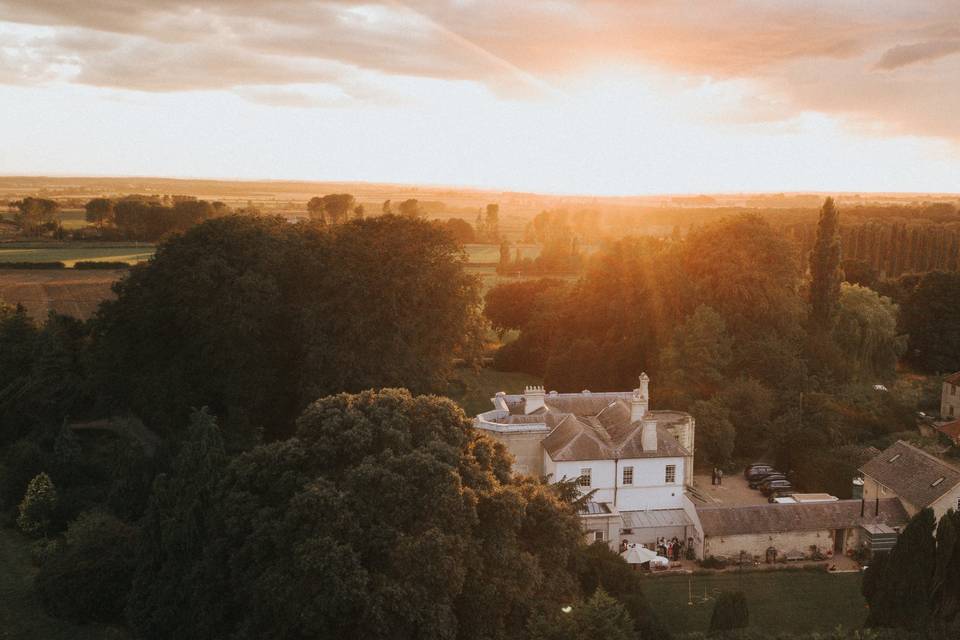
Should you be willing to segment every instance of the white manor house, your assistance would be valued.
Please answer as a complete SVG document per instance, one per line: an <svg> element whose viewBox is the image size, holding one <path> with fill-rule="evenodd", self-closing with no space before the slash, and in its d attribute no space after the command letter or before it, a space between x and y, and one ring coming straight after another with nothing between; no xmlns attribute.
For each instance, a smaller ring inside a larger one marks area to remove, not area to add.
<svg viewBox="0 0 960 640"><path fill-rule="evenodd" d="M553 481L578 478L583 491L595 491L582 518L590 540L606 540L614 549L623 540L651 545L659 536L693 543L696 550L702 549L703 535L695 507L686 493L686 486L693 484L693 463L695 447L695 422L692 416L680 411L649 411L649 378L644 374L639 377L639 388L626 392L594 393L585 390L579 393L545 392L544 387L527 387L521 396L499 392L492 400L494 409L475 416L475 425L504 443L515 459L514 468L518 473L549 477Z"/></svg>

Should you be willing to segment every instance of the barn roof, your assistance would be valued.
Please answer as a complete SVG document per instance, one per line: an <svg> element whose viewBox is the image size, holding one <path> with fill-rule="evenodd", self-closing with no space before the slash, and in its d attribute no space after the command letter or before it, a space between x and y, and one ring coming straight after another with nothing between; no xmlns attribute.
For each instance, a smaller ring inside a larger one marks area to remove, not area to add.
<svg viewBox="0 0 960 640"><path fill-rule="evenodd" d="M903 441L898 441L868 462L860 469L863 474L875 480L915 507L923 508L928 506L960 484L960 470L929 454Z"/></svg>
<svg viewBox="0 0 960 640"><path fill-rule="evenodd" d="M889 526L904 526L910 518L897 498L885 498L876 503L869 501L863 503L859 500L843 500L835 502L767 504L743 506L697 506L697 512L706 536L727 536L758 533L779 533L793 531L811 531L852 528L869 524L885 524ZM861 518L861 507L864 513Z"/></svg>

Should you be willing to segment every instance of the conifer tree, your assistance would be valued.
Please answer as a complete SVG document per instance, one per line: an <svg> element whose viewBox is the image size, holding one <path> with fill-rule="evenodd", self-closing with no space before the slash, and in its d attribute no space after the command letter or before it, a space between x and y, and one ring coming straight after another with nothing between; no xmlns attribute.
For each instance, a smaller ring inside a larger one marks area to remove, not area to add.
<svg viewBox="0 0 960 640"><path fill-rule="evenodd" d="M810 270L811 274L810 293L810 318L811 328L815 331L826 331L831 328L839 306L840 290L843 274L840 264L841 260L841 252L839 230L839 213L832 198L827 198L821 210L817 230L817 234L813 249L810 254Z"/></svg>
<svg viewBox="0 0 960 640"><path fill-rule="evenodd" d="M42 472L30 481L23 499L19 506L17 523L21 530L30 535L45 535L49 532L50 523L57 505L58 498L54 484L46 473Z"/></svg>
<svg viewBox="0 0 960 640"><path fill-rule="evenodd" d="M711 635L746 628L749 623L749 614L745 594L740 591L737 592L722 592L717 598L711 618L709 630Z"/></svg>

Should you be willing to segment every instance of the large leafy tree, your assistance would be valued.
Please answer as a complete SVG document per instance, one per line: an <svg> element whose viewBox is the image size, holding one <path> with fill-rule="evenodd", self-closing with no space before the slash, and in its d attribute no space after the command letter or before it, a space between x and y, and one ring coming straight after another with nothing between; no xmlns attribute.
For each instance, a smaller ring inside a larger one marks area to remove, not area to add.
<svg viewBox="0 0 960 640"><path fill-rule="evenodd" d="M915 365L927 371L936 372L950 372L960 370L960 273L934 271L923 275L901 305L901 322L903 331L909 335L906 357Z"/></svg>
<svg viewBox="0 0 960 640"><path fill-rule="evenodd" d="M881 296L871 289L858 285L842 284L836 323L833 330L834 340L844 357L854 377L888 379L894 375L897 361L906 349L906 337L897 335L898 307L887 297Z"/></svg>
<svg viewBox="0 0 960 640"><path fill-rule="evenodd" d="M829 332L834 323L840 302L840 285L844 278L841 266L841 251L839 227L839 212L832 198L828 197L821 208L816 237L809 259L811 280L809 293L810 313L809 319L812 332Z"/></svg>
<svg viewBox="0 0 960 640"><path fill-rule="evenodd" d="M454 403L432 396L412 396L402 389L327 397L311 405L298 421L296 438L259 446L233 460L218 481L217 463L202 456L194 442L184 449L170 485L160 484L144 525L144 568L135 580L130 613L137 631L151 638L173 637L187 629L192 638L293 638L326 637L383 638L522 638L529 618L544 607L557 608L577 597L577 586L571 570L582 536L576 514L549 486L512 476L504 448L475 430Z"/></svg>
<svg viewBox="0 0 960 640"><path fill-rule="evenodd" d="M267 438L289 436L295 418L311 399L333 392L396 385L423 392L441 387L456 355L469 355L479 335L477 282L463 271L464 255L450 235L428 223L389 216L329 227L292 225L280 219L231 216L208 221L160 245L154 258L116 285L117 299L103 304L93 325L100 386L118 407L133 410L152 427L167 431L184 424L191 407L208 405L230 434L252 436L262 427Z"/></svg>

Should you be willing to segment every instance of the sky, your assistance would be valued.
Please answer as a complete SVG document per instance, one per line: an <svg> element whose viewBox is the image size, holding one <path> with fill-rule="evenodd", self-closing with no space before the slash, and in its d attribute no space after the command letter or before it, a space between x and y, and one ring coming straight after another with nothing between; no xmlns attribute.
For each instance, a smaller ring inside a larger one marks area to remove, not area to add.
<svg viewBox="0 0 960 640"><path fill-rule="evenodd" d="M960 192L960 3L955 0L629 0L522 0L337 1L279 0L0 0L0 173L10 175L124 175L261 179L296 179L457 185L523 191L608 195L758 191Z"/></svg>

